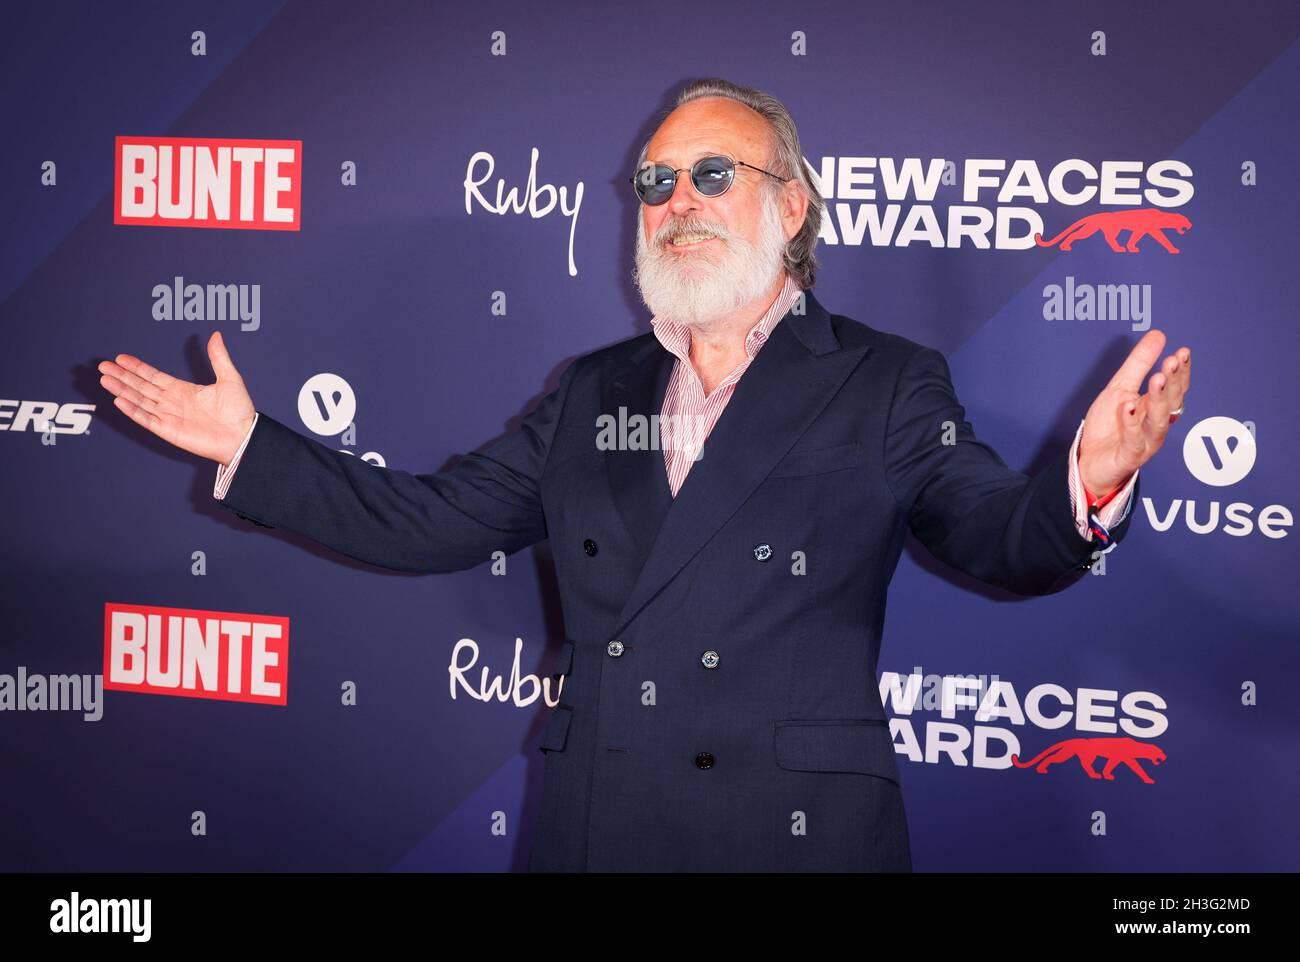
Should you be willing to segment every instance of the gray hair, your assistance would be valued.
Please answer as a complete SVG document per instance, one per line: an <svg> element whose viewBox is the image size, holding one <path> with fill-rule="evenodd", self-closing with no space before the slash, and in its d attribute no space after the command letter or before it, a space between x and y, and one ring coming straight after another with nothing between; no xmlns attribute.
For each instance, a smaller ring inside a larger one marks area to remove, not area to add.
<svg viewBox="0 0 1300 962"><path fill-rule="evenodd" d="M675 107L703 97L726 97L750 107L765 119L769 128L771 160L767 169L785 179L793 178L796 185L808 200L805 220L799 232L787 243L784 254L784 267L802 290L814 287L818 263L814 250L818 239L825 203L804 162L796 126L788 109L778 99L758 90L715 77L692 81L678 95ZM764 199L774 204L779 189L777 184L769 178L763 177ZM637 170L644 164L652 135L642 147L637 162Z"/></svg>

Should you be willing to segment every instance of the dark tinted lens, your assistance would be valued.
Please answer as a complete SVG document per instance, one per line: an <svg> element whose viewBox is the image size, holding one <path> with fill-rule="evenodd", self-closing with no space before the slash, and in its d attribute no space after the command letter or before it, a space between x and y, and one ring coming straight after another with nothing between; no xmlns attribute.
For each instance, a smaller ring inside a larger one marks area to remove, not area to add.
<svg viewBox="0 0 1300 962"><path fill-rule="evenodd" d="M710 156L702 159L695 164L692 170L693 181L698 191L705 196L715 196L725 191L730 184L734 171L734 166L728 158L719 156Z"/></svg>
<svg viewBox="0 0 1300 962"><path fill-rule="evenodd" d="M635 186L638 194L645 203L652 205L663 203L672 195L675 184L675 171L664 165L657 165L653 167L646 166L637 173L635 180Z"/></svg>

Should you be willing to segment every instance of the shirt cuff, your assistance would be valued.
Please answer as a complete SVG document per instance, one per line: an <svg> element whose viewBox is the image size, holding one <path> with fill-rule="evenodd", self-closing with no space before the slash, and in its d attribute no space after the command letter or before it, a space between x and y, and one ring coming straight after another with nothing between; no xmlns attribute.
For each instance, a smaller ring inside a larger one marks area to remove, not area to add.
<svg viewBox="0 0 1300 962"><path fill-rule="evenodd" d="M1084 423L1081 419L1071 448L1070 467L1070 498L1076 529L1085 540L1096 540L1088 523L1086 490L1082 484L1078 461L1079 447ZM1101 524L1109 530L1123 520L1127 515L1131 506L1131 495L1138 476L1136 470L1124 485L1105 506L1096 512Z"/></svg>
<svg viewBox="0 0 1300 962"><path fill-rule="evenodd" d="M253 422L229 466L218 464L213 493L213 497L218 500L223 500L232 480L245 449L257 423L258 415L255 411Z"/></svg>

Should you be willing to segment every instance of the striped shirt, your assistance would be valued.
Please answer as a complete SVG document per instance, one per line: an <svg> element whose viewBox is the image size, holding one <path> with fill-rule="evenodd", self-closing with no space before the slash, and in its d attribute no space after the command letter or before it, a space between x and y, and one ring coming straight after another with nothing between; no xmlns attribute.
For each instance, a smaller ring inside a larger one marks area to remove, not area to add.
<svg viewBox="0 0 1300 962"><path fill-rule="evenodd" d="M691 468L702 452L704 443L732 397L737 383L779 322L803 292L787 272L782 288L765 313L747 333L744 344L745 357L708 395L690 359L691 329L687 326L656 315L650 322L659 342L677 358L666 389L660 416L661 424L682 425L680 443L662 443L670 490L675 498Z"/></svg>

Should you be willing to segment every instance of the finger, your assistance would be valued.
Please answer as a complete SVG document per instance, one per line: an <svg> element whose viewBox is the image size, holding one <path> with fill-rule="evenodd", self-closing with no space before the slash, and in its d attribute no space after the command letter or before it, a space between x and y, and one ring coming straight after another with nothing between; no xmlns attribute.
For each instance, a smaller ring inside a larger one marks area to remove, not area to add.
<svg viewBox="0 0 1300 962"><path fill-rule="evenodd" d="M100 382L106 387L110 387L104 380L111 376L124 387L133 391L136 395L156 401L162 398L161 389L138 375L117 365L113 365L114 370L110 376L107 372ZM133 396L130 399L139 403ZM112 393L121 394L120 390Z"/></svg>
<svg viewBox="0 0 1300 962"><path fill-rule="evenodd" d="M129 385L119 384L118 390L112 392L118 397L123 398L147 411L156 415L161 415L164 406L160 400L152 398L139 392Z"/></svg>
<svg viewBox="0 0 1300 962"><path fill-rule="evenodd" d="M98 364L97 369L104 375L113 377L117 382L124 382L129 373L127 370L114 362L109 360L104 360Z"/></svg>
<svg viewBox="0 0 1300 962"><path fill-rule="evenodd" d="M1145 428L1149 437L1161 437L1168 427L1169 414L1171 410L1167 376L1162 372L1157 372L1151 376L1148 382Z"/></svg>
<svg viewBox="0 0 1300 962"><path fill-rule="evenodd" d="M116 397L113 403L129 417L138 424L156 434L160 435L161 419L128 400L121 397Z"/></svg>
<svg viewBox="0 0 1300 962"><path fill-rule="evenodd" d="M1189 369L1191 361L1190 350L1185 346L1166 356L1160 369L1171 375Z"/></svg>
<svg viewBox="0 0 1300 962"><path fill-rule="evenodd" d="M1158 360L1166 340L1165 335L1159 330L1153 328L1144 335L1133 348L1128 356L1112 378L1108 386L1119 387L1127 391L1137 392L1141 386L1144 376Z"/></svg>
<svg viewBox="0 0 1300 962"><path fill-rule="evenodd" d="M1177 410L1182 406L1184 397L1190 385L1190 372L1189 361L1181 360L1181 351L1172 356L1175 362L1172 366L1167 361L1165 367L1168 377L1168 385L1167 390L1171 412Z"/></svg>
<svg viewBox="0 0 1300 962"><path fill-rule="evenodd" d="M1145 399L1135 394L1124 397L1120 409L1120 421L1125 433L1126 437L1133 438L1140 430L1141 424L1144 418L1146 403Z"/></svg>
<svg viewBox="0 0 1300 962"><path fill-rule="evenodd" d="M218 381L229 380L242 383L242 379L233 364L220 331L214 331L208 342L208 354L216 377Z"/></svg>
<svg viewBox="0 0 1300 962"><path fill-rule="evenodd" d="M1119 451L1134 450L1143 446L1141 425L1145 402L1139 395L1133 393L1124 395L1120 398L1113 409L1115 424L1119 440Z"/></svg>
<svg viewBox="0 0 1300 962"><path fill-rule="evenodd" d="M1153 383L1143 398L1145 405L1141 427L1135 440L1135 451L1153 451L1165 443L1165 436L1169 431L1169 412L1173 409L1169 405L1169 386L1162 390ZM1152 379L1162 377L1162 374L1155 374Z"/></svg>
<svg viewBox="0 0 1300 962"><path fill-rule="evenodd" d="M104 375L100 380L101 386L117 397L121 397L161 417L165 415L178 416L182 414L182 408L165 397L159 400L153 400L144 398L138 393L111 375Z"/></svg>
<svg viewBox="0 0 1300 962"><path fill-rule="evenodd" d="M1141 459L1149 452L1161 445L1169 426L1167 413L1162 416L1157 410L1159 394L1152 390L1143 395L1139 401L1137 413L1138 417L1137 429L1129 438L1129 452Z"/></svg>
<svg viewBox="0 0 1300 962"><path fill-rule="evenodd" d="M155 368L137 357L127 354L119 354L115 359L118 365L130 373L145 380L165 391L175 379L169 375Z"/></svg>

